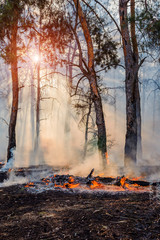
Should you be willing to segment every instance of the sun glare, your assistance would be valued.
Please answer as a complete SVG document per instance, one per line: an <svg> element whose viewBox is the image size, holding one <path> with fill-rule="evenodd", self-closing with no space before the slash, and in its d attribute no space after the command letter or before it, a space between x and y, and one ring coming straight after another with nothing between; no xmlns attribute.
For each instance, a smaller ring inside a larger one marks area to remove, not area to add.
<svg viewBox="0 0 160 240"><path fill-rule="evenodd" d="M37 63L39 60L39 55L34 55L32 58L35 63Z"/></svg>

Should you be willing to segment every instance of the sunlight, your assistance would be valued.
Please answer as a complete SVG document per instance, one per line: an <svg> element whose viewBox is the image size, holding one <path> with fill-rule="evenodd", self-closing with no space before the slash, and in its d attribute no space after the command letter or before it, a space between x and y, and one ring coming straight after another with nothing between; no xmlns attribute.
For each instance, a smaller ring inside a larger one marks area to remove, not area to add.
<svg viewBox="0 0 160 240"><path fill-rule="evenodd" d="M34 62L36 63L39 62L40 58L38 54L36 54L32 56L33 63Z"/></svg>

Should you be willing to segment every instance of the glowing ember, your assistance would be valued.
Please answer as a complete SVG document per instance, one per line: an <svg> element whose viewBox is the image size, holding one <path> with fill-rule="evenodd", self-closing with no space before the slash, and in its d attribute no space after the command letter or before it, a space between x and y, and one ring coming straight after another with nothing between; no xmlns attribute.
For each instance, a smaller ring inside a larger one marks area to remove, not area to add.
<svg viewBox="0 0 160 240"><path fill-rule="evenodd" d="M79 186L80 184L79 183L75 184L65 183L63 185L59 185L55 184L55 187L64 188L75 188Z"/></svg>
<svg viewBox="0 0 160 240"><path fill-rule="evenodd" d="M75 181L73 177L71 176L70 176L68 181L69 183L73 183Z"/></svg>
<svg viewBox="0 0 160 240"><path fill-rule="evenodd" d="M26 186L25 184L25 187L34 187L34 183L33 182L29 182Z"/></svg>

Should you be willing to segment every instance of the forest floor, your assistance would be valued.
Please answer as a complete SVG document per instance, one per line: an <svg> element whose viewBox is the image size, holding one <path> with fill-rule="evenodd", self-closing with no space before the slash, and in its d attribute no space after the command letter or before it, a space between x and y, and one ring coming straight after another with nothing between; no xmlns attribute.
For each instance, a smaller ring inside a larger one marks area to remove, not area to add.
<svg viewBox="0 0 160 240"><path fill-rule="evenodd" d="M149 239L156 240L160 239L160 200L151 193L127 193L108 193L100 194L85 192L78 192L62 190L51 190L38 193L32 193L22 185L13 186L0 188L0 240L38 239L36 240L42 239L46 240L53 239L58 240L62 239L87 240L97 240L106 239L110 240L114 239L129 240Z"/></svg>

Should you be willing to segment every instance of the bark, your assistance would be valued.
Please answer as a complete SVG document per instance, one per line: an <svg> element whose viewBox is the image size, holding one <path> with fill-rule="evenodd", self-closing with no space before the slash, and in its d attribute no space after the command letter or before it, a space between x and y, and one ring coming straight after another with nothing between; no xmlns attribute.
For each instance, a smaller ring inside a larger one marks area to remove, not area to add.
<svg viewBox="0 0 160 240"><path fill-rule="evenodd" d="M35 147L35 151L38 147L39 143L39 139L40 125L40 105L41 95L40 80L41 82L40 75L40 69L41 53L41 36L39 36L39 49L38 51L39 55L39 59L37 67L37 93L36 110L36 132ZM42 13L40 8L40 18L39 22L40 28L40 33L41 31L41 15Z"/></svg>
<svg viewBox="0 0 160 240"><path fill-rule="evenodd" d="M135 69L136 88L135 90L136 92L136 112L137 130L137 157L138 159L142 159L142 148L141 131L141 105L140 100L139 83L138 73L139 63L139 56L137 40L136 34L135 19L135 0L131 0L131 37L133 52L133 57Z"/></svg>
<svg viewBox="0 0 160 240"><path fill-rule="evenodd" d="M85 141L84 148L83 159L87 158L86 157L87 150L88 138L89 122L89 120L91 112L92 104L91 99L90 99L88 112L87 115L86 123L85 134Z"/></svg>
<svg viewBox="0 0 160 240"><path fill-rule="evenodd" d="M126 75L125 85L126 93L126 125L127 123L125 146L125 165L129 165L132 163L136 163L137 145L137 123L136 118L137 114L137 110L136 106L137 106L136 98L137 92L136 93L137 81L137 75L138 69L136 64L135 66L135 62L131 45L130 38L128 23L127 14L127 5L128 1L120 0L119 1L119 9L120 21L122 37L123 45L123 49L125 61Z"/></svg>
<svg viewBox="0 0 160 240"><path fill-rule="evenodd" d="M34 75L33 71L32 66L30 66L31 78L31 104L30 108L31 120L31 129L32 143L33 149L34 147L35 131L35 112L34 107L35 101L34 103L35 99L35 95L34 82Z"/></svg>
<svg viewBox="0 0 160 240"><path fill-rule="evenodd" d="M96 123L98 131L98 148L100 152L101 156L103 160L103 165L105 168L106 164L106 156L107 152L106 139L106 129L105 124L103 111L101 97L98 89L96 75L94 68L94 54L92 41L91 37L86 20L81 7L79 1L75 0L73 0L76 8L77 9L77 13L82 27L83 32L86 42L87 46L88 60L88 66L87 64L88 70L88 75L87 77L89 81L91 92L92 100L94 104L96 116Z"/></svg>
<svg viewBox="0 0 160 240"><path fill-rule="evenodd" d="M153 102L153 124L152 129L153 137L155 135L156 125L156 91L154 91Z"/></svg>
<svg viewBox="0 0 160 240"><path fill-rule="evenodd" d="M39 143L39 139L40 123L40 98L41 94L40 83L40 62L38 62L37 71L37 94L36 109L36 136L35 145L35 149L37 149Z"/></svg>
<svg viewBox="0 0 160 240"><path fill-rule="evenodd" d="M17 49L17 38L18 24L18 20L16 19L12 28L11 33L11 67L12 85L12 105L10 118L9 127L9 139L7 153L7 161L9 161L12 159L13 155L12 149L13 151L16 147L16 126L18 109L19 91L18 71Z"/></svg>
<svg viewBox="0 0 160 240"><path fill-rule="evenodd" d="M72 64L76 55L77 46L75 42L75 44L74 49L72 55L71 52L71 44L69 47L68 58L68 62L69 64L66 69L66 75L70 74L69 75L68 77L67 75L68 88L69 92L69 96L67 102L67 109L65 121L65 133L70 133L70 118L71 102L72 87L73 83L72 85L73 72L73 68L71 64L71 62Z"/></svg>

